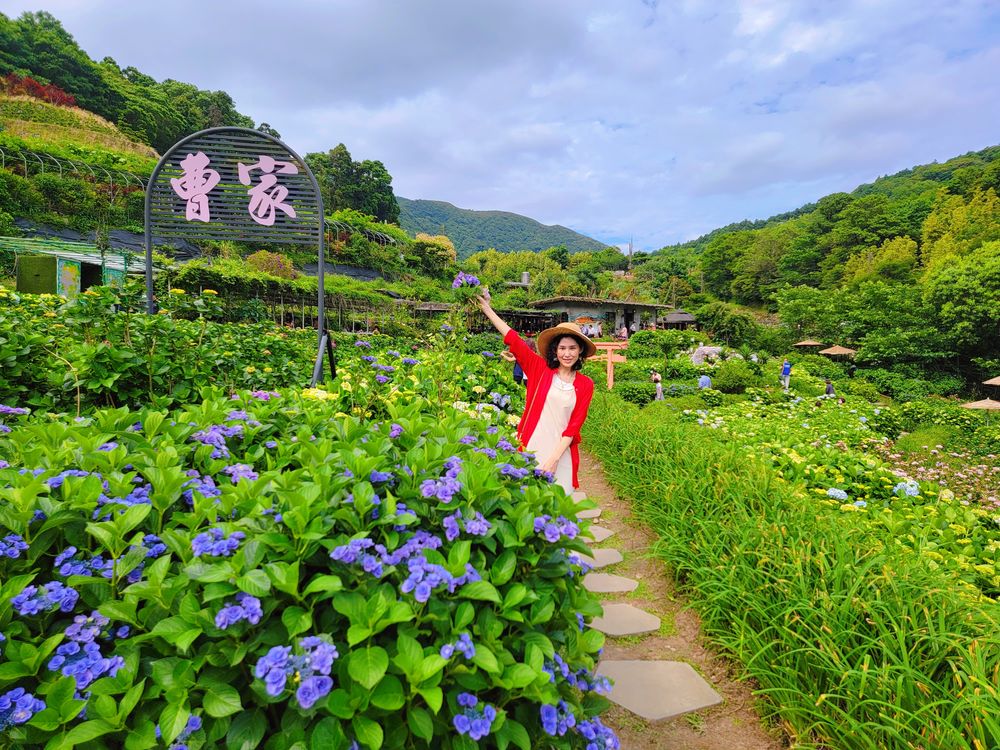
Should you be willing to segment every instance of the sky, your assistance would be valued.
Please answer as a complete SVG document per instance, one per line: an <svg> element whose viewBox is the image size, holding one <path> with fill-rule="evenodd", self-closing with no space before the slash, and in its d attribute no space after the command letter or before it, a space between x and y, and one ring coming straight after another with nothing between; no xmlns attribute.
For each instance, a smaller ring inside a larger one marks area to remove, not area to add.
<svg viewBox="0 0 1000 750"><path fill-rule="evenodd" d="M93 59L112 58L158 79L171 78L231 93L238 110L277 129L286 143L301 154L345 144L355 160L381 160L389 170L397 196L447 201L465 209L516 211L547 224L560 224L609 244L649 250L696 237L731 222L764 218L915 165L937 161L1000 143L1000 0L523 0L166 0L158 3L117 0L0 0L0 12L13 17L28 9L51 11Z"/></svg>

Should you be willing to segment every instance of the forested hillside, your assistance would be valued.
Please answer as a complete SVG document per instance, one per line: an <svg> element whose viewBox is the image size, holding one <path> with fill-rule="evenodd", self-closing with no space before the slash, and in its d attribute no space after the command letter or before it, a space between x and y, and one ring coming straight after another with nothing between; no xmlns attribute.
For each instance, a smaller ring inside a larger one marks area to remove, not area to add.
<svg viewBox="0 0 1000 750"><path fill-rule="evenodd" d="M770 308L798 333L860 348L859 360L873 364L961 371L971 377L1000 368L1000 207L1000 145L946 161L915 167L861 186L851 193L835 193L797 211L760 222L731 225L689 243L659 249L644 266L647 273L657 270L723 301Z"/></svg>
<svg viewBox="0 0 1000 750"><path fill-rule="evenodd" d="M14 21L0 13L0 74L7 79L8 85L23 86L30 95L32 86L47 87L55 104L75 104L112 122L125 134L151 146L161 152L181 137L206 127L226 125L254 127L253 120L237 111L230 95L223 91L204 91L191 84L168 79L160 83L132 67L121 68L110 56L97 63L84 52L56 18L47 12L24 13Z"/></svg>
<svg viewBox="0 0 1000 750"><path fill-rule="evenodd" d="M607 245L558 225L545 225L522 215L499 211L478 211L458 208L448 202L427 200L414 200L397 197L400 209L399 218L402 227L411 233L446 234L453 242L461 260L477 252L492 248L503 251L529 250L537 251L556 246L564 246L571 252L602 250Z"/></svg>

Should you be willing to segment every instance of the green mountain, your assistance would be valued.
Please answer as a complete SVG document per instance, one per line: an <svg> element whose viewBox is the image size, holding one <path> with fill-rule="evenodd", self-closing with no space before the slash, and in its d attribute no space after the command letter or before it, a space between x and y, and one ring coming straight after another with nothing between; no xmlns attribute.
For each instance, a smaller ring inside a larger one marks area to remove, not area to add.
<svg viewBox="0 0 1000 750"><path fill-rule="evenodd" d="M530 218L514 213L498 211L481 211L462 209L444 201L416 200L396 197L400 208L400 225L409 232L436 235L445 234L451 239L461 260L479 251L492 248L502 251L532 250L539 251L555 246L563 245L571 252L602 250L608 245L559 225L544 225Z"/></svg>

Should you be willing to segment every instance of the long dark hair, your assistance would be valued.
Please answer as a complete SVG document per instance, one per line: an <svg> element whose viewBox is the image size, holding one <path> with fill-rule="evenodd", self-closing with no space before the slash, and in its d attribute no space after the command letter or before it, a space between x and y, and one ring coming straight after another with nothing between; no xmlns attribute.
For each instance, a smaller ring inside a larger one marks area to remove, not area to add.
<svg viewBox="0 0 1000 750"><path fill-rule="evenodd" d="M586 348L584 342L574 335L568 333L554 336L548 345L545 355L547 366L551 369L558 369L560 364L557 355L557 350L560 342L565 338L570 338L576 342L580 348L580 355L575 363L573 364L571 369L575 371L582 369L584 359L583 354Z"/></svg>

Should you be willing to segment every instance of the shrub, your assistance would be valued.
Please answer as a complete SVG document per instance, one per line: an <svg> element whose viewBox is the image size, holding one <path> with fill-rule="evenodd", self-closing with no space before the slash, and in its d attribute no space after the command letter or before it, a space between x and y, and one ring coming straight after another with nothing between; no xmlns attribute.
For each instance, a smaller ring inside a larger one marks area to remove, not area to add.
<svg viewBox="0 0 1000 750"><path fill-rule="evenodd" d="M626 381L620 382L616 380L612 390L617 395L627 402L642 406L652 401L655 396L655 386L652 382L630 381Z"/></svg>
<svg viewBox="0 0 1000 750"><path fill-rule="evenodd" d="M708 408L713 408L721 406L723 402L723 395L720 391L713 389L701 389L698 394L704 405Z"/></svg>
<svg viewBox="0 0 1000 750"><path fill-rule="evenodd" d="M289 258L279 253L270 252L265 250L260 250L246 257L247 264L256 269L275 277L287 279L294 279L299 275Z"/></svg>
<svg viewBox="0 0 1000 750"><path fill-rule="evenodd" d="M757 385L760 380L745 360L737 358L732 358L723 362L713 369L713 384L716 389L724 393L742 393L749 387Z"/></svg>
<svg viewBox="0 0 1000 750"><path fill-rule="evenodd" d="M881 395L877 387L865 379L860 377L856 377L852 379L845 379L838 382L836 386L838 391L846 395L854 395L864 399L872 403L876 403L880 400Z"/></svg>
<svg viewBox="0 0 1000 750"><path fill-rule="evenodd" d="M45 430L19 425L0 441L11 468L0 469L2 524L24 544L12 555L0 556L0 627L4 631L2 684L23 689L39 700L32 721L3 728L14 747L85 745L96 750L189 743L203 747L334 748L474 747L459 716L487 716L479 731L501 747L582 747L581 724L607 706L593 671L604 637L584 622L601 611L596 598L580 586L582 568L569 554L588 550L576 535L573 500L534 477L525 457L485 431L483 422L453 412L421 412L421 401L396 402L389 420L375 424L339 414L343 402L331 392L307 391L304 395L263 393L234 400L215 397L177 412L101 411L80 422L48 422ZM547 735L539 716L546 703L574 713L578 728L561 737ZM494 461L478 448L500 453Z"/></svg>

